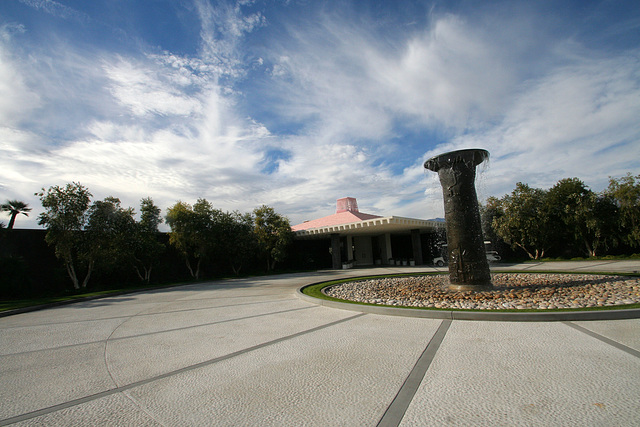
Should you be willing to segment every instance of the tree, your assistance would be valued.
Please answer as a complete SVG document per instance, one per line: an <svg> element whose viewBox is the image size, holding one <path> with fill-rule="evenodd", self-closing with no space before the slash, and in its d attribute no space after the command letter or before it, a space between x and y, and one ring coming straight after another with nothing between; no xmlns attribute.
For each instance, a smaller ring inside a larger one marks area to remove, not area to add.
<svg viewBox="0 0 640 427"><path fill-rule="evenodd" d="M143 230L150 232L158 232L158 226L164 221L160 215L161 209L156 206L151 198L149 197L141 199L141 214L140 225Z"/></svg>
<svg viewBox="0 0 640 427"><path fill-rule="evenodd" d="M633 176L629 172L627 175L618 179L610 178L609 186L605 192L606 197L612 199L619 211L619 218L623 240L632 247L636 247L640 245L640 175Z"/></svg>
<svg viewBox="0 0 640 427"><path fill-rule="evenodd" d="M546 202L546 193L543 189L532 188L525 184L518 182L511 195L505 195L500 201L498 208L500 213L493 220L493 228L498 236L514 247L518 247L525 251L530 258L535 259L542 258L551 244L553 226Z"/></svg>
<svg viewBox="0 0 640 427"><path fill-rule="evenodd" d="M234 274L238 275L247 260L252 258L255 254L258 246L254 230L254 220L253 215L249 213L244 214L237 211L230 213L225 213L222 218L222 225L219 240L219 245L222 251L221 256L228 264L231 268Z"/></svg>
<svg viewBox="0 0 640 427"><path fill-rule="evenodd" d="M574 245L581 248L589 256L596 256L598 251L617 244L615 229L616 219L616 209L610 198L600 196L592 191L579 178L567 178L561 180L548 191L547 198L550 213L553 221L565 225L555 234L560 237L565 246Z"/></svg>
<svg viewBox="0 0 640 427"><path fill-rule="evenodd" d="M122 208L120 199L110 196L101 201L94 202L89 209L89 215L84 234L83 244L80 253L87 263L89 276L96 262L102 270L111 271L128 262L133 255L135 242L135 221L133 217L133 208Z"/></svg>
<svg viewBox="0 0 640 427"><path fill-rule="evenodd" d="M192 277L199 280L203 261L211 257L216 246L219 230L220 218L223 214L221 210L214 209L210 203L204 199L199 199L192 207L188 204L180 201L167 210L166 220L171 229L169 242L177 248L183 255L188 269Z"/></svg>
<svg viewBox="0 0 640 427"><path fill-rule="evenodd" d="M481 223L483 236L485 240L489 240L495 244L499 237L493 228L493 219L502 216L504 213L501 207L501 200L492 196L486 199L485 205L480 205Z"/></svg>
<svg viewBox="0 0 640 427"><path fill-rule="evenodd" d="M293 239L293 233L288 219L276 213L273 208L264 205L254 210L254 231L257 239L259 251L265 259L267 264L267 270L271 270L275 268L276 262L280 262L286 258L288 247Z"/></svg>
<svg viewBox="0 0 640 427"><path fill-rule="evenodd" d="M28 216L28 212L32 210L29 205L21 201L15 200L9 200L0 206L0 211L5 211L9 212L10 220L7 228L10 230L13 229L17 215L21 214L27 216Z"/></svg>
<svg viewBox="0 0 640 427"><path fill-rule="evenodd" d="M47 190L43 189L37 193L45 210L38 218L38 224L47 228L46 240L48 244L55 247L55 253L58 258L63 260L66 269L75 289L86 286L90 276L92 265L88 269L84 279L80 285L76 270L79 262L79 249L83 241L82 233L88 220L88 211L92 195L85 186L74 182L66 185L66 187L54 186Z"/></svg>
<svg viewBox="0 0 640 427"><path fill-rule="evenodd" d="M164 251L165 247L158 239L158 227L163 221L160 215L161 210L154 203L150 197L141 199L141 215L140 220L136 225L134 244L132 255L134 268L141 281L148 284L150 280L152 269L157 264L159 255Z"/></svg>
<svg viewBox="0 0 640 427"><path fill-rule="evenodd" d="M0 243L4 244L0 244L0 259L3 255L4 257L5 251L8 255L10 252L7 246L2 241L4 239L5 231L6 233L5 227L6 227L4 223L0 221Z"/></svg>
<svg viewBox="0 0 640 427"><path fill-rule="evenodd" d="M618 246L620 241L619 232L619 211L613 199L605 193L598 195L594 195L594 201L592 202L593 216L587 222L587 226L593 234L593 242L592 246L594 255L601 250L606 250L610 248Z"/></svg>

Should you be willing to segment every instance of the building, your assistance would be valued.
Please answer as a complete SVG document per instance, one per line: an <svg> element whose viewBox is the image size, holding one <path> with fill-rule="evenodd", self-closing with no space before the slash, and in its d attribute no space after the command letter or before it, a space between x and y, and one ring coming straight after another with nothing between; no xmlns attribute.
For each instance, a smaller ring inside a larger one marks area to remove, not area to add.
<svg viewBox="0 0 640 427"><path fill-rule="evenodd" d="M332 267L336 269L367 265L386 265L402 263L420 265L432 254L432 249L442 237L438 234L444 232L444 222L437 220L426 220L392 216L384 217L360 212L355 198L347 197L337 200L336 212L334 214L292 226L296 240L317 239L325 241L332 260Z"/></svg>

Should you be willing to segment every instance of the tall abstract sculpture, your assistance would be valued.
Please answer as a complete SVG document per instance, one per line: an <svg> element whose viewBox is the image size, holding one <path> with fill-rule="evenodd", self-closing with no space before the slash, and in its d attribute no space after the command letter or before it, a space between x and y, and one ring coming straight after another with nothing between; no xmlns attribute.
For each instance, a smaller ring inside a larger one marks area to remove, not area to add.
<svg viewBox="0 0 640 427"><path fill-rule="evenodd" d="M488 159L489 155L488 151L481 149L468 149L445 153L427 160L424 165L425 168L438 173L443 192L449 260L450 289L463 291L488 289L492 287L490 272L484 246L479 209L475 187L476 166Z"/></svg>

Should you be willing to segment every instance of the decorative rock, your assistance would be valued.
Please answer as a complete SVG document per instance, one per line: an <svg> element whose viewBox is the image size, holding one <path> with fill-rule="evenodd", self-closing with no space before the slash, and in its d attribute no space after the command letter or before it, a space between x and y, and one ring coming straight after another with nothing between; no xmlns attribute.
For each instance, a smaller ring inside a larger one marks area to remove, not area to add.
<svg viewBox="0 0 640 427"><path fill-rule="evenodd" d="M640 303L640 278L628 276L549 274L519 273L497 273L492 275L493 289L475 292L471 291L447 291L448 279L447 275L425 275L405 277L372 279L345 283L329 287L324 292L330 297L353 301L396 306L495 310L500 309L536 309L577 308L636 304Z"/></svg>

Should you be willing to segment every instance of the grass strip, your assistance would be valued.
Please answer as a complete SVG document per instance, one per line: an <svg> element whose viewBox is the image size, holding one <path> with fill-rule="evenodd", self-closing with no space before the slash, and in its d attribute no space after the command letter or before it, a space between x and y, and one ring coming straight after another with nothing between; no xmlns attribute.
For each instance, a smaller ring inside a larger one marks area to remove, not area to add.
<svg viewBox="0 0 640 427"><path fill-rule="evenodd" d="M179 283L177 284L170 284L148 287L134 287L97 291L74 294L15 300L6 300L0 301L0 312L20 309L30 307L34 307L46 305L58 305L70 302L90 300L102 297L115 296L134 293L143 291L160 289L192 283Z"/></svg>
<svg viewBox="0 0 640 427"><path fill-rule="evenodd" d="M528 259L520 262L525 263L535 263L554 262L595 261L615 261L636 260L640 259L640 254L632 254L630 255L610 255L591 257L581 257L565 258L561 257L553 258Z"/></svg>

